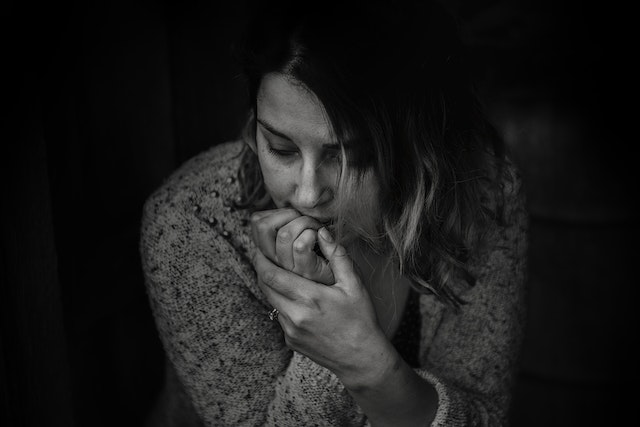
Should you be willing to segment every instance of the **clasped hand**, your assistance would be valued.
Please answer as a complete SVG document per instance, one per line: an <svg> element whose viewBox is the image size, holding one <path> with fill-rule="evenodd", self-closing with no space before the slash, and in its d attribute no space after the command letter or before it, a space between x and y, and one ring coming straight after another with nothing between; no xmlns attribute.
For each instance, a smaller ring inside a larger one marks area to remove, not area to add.
<svg viewBox="0 0 640 427"><path fill-rule="evenodd" d="M259 285L273 307L279 310L278 320L282 328L287 346L305 355L340 376L358 375L358 371L365 368L378 343L384 336L377 323L375 310L368 294L345 248L335 242L329 231L313 218L302 215L294 209L277 209L253 213L251 220L253 236L257 249L253 262L257 273ZM313 249L317 242L323 257L315 253Z"/></svg>

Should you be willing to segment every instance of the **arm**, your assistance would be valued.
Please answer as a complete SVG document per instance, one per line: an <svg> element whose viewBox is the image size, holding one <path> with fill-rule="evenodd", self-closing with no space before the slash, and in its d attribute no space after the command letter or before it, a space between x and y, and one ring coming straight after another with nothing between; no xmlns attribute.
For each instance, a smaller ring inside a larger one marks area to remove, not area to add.
<svg viewBox="0 0 640 427"><path fill-rule="evenodd" d="M364 425L364 417L337 378L328 371L286 346L280 326L268 319L267 314L271 307L258 287L254 271L248 259L253 249L250 236L238 212L229 212L224 201L233 199L237 190L230 182L235 170L234 151L229 154L220 147L219 151L199 156L177 170L169 180L146 201L141 232L140 249L147 291L161 341L173 372L167 385L170 402L164 402L161 416L169 426L172 421L199 418L206 425L271 426L299 426L319 423L323 425Z"/></svg>
<svg viewBox="0 0 640 427"><path fill-rule="evenodd" d="M167 187L150 198L146 205L142 228L141 251L148 293L159 333L166 353L194 408L206 425L262 425L273 394L273 384L278 374L285 370L292 353L284 346L280 329L267 319L266 313L268 309L251 291L232 263L237 256L224 239L195 215L186 192L174 192L175 188Z"/></svg>
<svg viewBox="0 0 640 427"><path fill-rule="evenodd" d="M423 296L423 330L422 367L414 371L408 367L378 330L372 328L368 342L358 341L357 347L345 353L356 354L355 363L334 360L341 348L333 349L331 339L319 344L317 337L327 322L320 322L313 331L313 340L298 342L297 337L305 337L304 328L311 330L309 323L299 330L287 320L283 327L294 348L332 371L327 376L335 375L346 388L373 425L427 425L433 418L433 425L494 425L504 423L509 402L510 388L521 339L523 316L524 275L526 240L526 218L518 184L506 189L506 225L497 228L489 238L486 248L472 263L478 278L476 286L462 296L469 302L458 312L447 308L432 298ZM288 293L300 289L298 282L295 288L287 289L286 283L295 283L297 279L286 272L269 273L269 282L263 289L271 301L295 300L297 295ZM311 370L312 362L303 357L294 357L291 365L298 364L300 371ZM345 279L348 265L341 274L332 266L336 278ZM297 380L290 366L284 379ZM316 294L310 287L305 295ZM344 327L355 322L340 322ZM264 264L259 270L273 268ZM334 333L333 338L339 341L339 337ZM338 305L335 300L329 306Z"/></svg>
<svg viewBox="0 0 640 427"><path fill-rule="evenodd" d="M145 203L141 228L140 252L148 296L159 334L173 374L165 386L168 402L162 405L166 425L172 425L170 420L200 419L206 425L262 426L265 422L269 406L275 397L274 386L289 364L293 353L285 346L281 329L266 317L270 307L257 287L255 273L246 258L251 247L243 212L230 211L227 201L237 196L237 184L234 180L241 143L221 144L190 160L176 171Z"/></svg>
<svg viewBox="0 0 640 427"><path fill-rule="evenodd" d="M438 397L435 388L416 373L401 357L386 338L377 348L382 349L376 357L377 362L380 366L374 370L377 375L371 377L363 376L356 378L354 383L345 381L345 385L354 399L366 414L370 425L377 427L382 426L406 426L410 427L419 426L428 426L434 418L438 404Z"/></svg>
<svg viewBox="0 0 640 427"><path fill-rule="evenodd" d="M328 261L336 281L331 285L326 286L299 276L295 272L277 265L261 251L257 251L254 260L261 288L272 305L280 311L279 322L283 329L288 346L331 371L355 401L355 407L359 406L374 425L403 426L426 425L433 416L437 402L435 390L406 364L395 350L378 324L372 303L344 247L335 243L327 230L323 228L318 232L320 249ZM257 239L266 253L274 252L266 242L286 240L291 241L292 227L276 225L289 220L287 210L280 210L276 215L279 219L274 221L274 215L254 216L255 235L266 237ZM295 358L285 376L289 384L297 384L296 371L306 374L308 378L318 371L302 358ZM276 258L279 264L286 263L287 253L278 249ZM304 389L297 389L289 396L305 397ZM303 258L294 249L294 266ZM300 246L312 247L311 240ZM313 257L310 249L301 251ZM333 411L340 411L339 406L334 406ZM336 395L345 394L338 389Z"/></svg>

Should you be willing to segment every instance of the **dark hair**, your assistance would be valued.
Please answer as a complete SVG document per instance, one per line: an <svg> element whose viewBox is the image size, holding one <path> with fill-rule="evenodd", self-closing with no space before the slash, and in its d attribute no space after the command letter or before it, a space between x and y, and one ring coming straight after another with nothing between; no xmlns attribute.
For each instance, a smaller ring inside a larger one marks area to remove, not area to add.
<svg viewBox="0 0 640 427"><path fill-rule="evenodd" d="M444 301L456 305L462 302L453 286L461 278L472 286L473 280L465 265L494 214L486 209L481 199L488 183L496 180L490 171L503 157L502 141L483 115L463 60L463 47L459 40L455 21L438 2L386 2L326 1L308 9L286 1L263 2L257 9L240 52L251 102L254 107L262 77L271 72L281 73L310 89L323 104L337 140L350 149L344 151L347 176L341 178L340 193L345 201L359 184L367 170L373 170L380 184L380 233L382 245L399 263L402 272L410 278L418 291L432 291ZM249 204L265 196L254 155L247 149L241 180ZM250 120L246 137L255 138L255 123ZM353 226L347 218L342 218L338 225ZM377 236L361 236L373 243Z"/></svg>

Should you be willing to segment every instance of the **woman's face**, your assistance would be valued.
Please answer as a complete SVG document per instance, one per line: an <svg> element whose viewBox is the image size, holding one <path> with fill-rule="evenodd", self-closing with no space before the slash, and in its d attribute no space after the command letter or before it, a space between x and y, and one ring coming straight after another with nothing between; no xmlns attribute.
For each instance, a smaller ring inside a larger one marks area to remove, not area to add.
<svg viewBox="0 0 640 427"><path fill-rule="evenodd" d="M341 150L339 144L333 138L330 125L327 119L322 105L315 95L303 86L281 74L271 72L263 78L257 95L257 112L256 149L266 188L278 208L292 207L304 215L313 217L322 222L328 222L335 217L335 197L341 166Z"/></svg>

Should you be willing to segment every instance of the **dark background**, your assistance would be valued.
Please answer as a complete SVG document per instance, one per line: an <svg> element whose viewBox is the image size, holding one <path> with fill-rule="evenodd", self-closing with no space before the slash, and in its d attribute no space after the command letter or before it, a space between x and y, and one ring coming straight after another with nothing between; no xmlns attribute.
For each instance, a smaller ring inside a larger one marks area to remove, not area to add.
<svg viewBox="0 0 640 427"><path fill-rule="evenodd" d="M2 426L141 426L162 383L163 353L149 312L138 257L138 231L142 202L176 166L203 149L236 137L246 106L239 70L230 57L229 45L242 32L247 1L63 1L53 2L10 2L3 8L2 43L4 121L0 162L2 193L0 392ZM529 321L512 414L514 426L619 425L632 411L637 395L636 316L633 291L638 238L636 216L631 207L636 194L633 173L638 163L622 125L633 122L627 102L635 102L625 81L632 52L624 45L627 11L616 4L520 0L449 0L445 3L460 15L462 32L473 54L480 92L494 123L503 134L524 176L531 216L529 299Z"/></svg>

